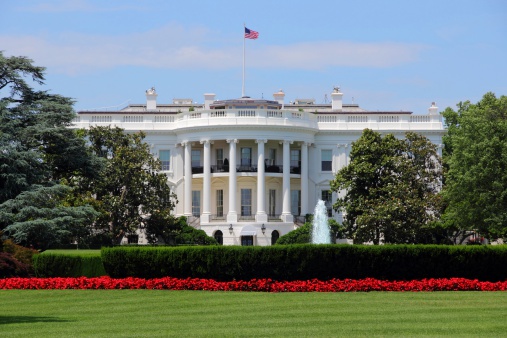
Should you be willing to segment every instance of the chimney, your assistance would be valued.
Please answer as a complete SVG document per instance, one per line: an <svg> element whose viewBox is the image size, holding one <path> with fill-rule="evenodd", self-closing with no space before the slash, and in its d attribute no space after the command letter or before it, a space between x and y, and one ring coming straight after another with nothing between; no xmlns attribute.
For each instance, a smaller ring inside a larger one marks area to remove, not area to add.
<svg viewBox="0 0 507 338"><path fill-rule="evenodd" d="M151 89L146 90L146 100L147 98L146 109L149 110L154 110L157 108L156 99L158 95L154 87L149 88Z"/></svg>
<svg viewBox="0 0 507 338"><path fill-rule="evenodd" d="M429 115L438 115L438 110L439 108L437 107L435 102L432 102L431 107L428 109Z"/></svg>
<svg viewBox="0 0 507 338"><path fill-rule="evenodd" d="M338 87L334 87L332 94L331 92L332 110L341 111L342 109L342 99L343 93L340 92L340 88Z"/></svg>
<svg viewBox="0 0 507 338"><path fill-rule="evenodd" d="M204 96L204 100L205 108L203 108L207 110L210 109L210 105L214 102L215 98L216 95L212 93L205 93Z"/></svg>
<svg viewBox="0 0 507 338"><path fill-rule="evenodd" d="M280 104L282 105L282 110L284 107L284 101L285 93L280 88L279 92L273 94L274 99Z"/></svg>

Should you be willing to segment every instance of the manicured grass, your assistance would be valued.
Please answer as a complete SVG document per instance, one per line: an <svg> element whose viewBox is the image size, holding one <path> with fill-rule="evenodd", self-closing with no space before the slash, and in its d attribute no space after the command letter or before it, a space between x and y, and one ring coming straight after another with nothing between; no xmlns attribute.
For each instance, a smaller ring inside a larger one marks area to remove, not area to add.
<svg viewBox="0 0 507 338"><path fill-rule="evenodd" d="M321 337L356 336L507 336L507 292L405 292L337 293L268 293L142 290L0 290L0 336L5 337L216 337Z"/></svg>
<svg viewBox="0 0 507 338"><path fill-rule="evenodd" d="M90 250L86 249L84 250L78 249L80 250L72 249L65 249L59 250L61 249L57 249L53 250L47 250L42 252L41 254L52 254L73 255L77 255L84 256L89 255L100 256L101 252L100 249L94 250Z"/></svg>

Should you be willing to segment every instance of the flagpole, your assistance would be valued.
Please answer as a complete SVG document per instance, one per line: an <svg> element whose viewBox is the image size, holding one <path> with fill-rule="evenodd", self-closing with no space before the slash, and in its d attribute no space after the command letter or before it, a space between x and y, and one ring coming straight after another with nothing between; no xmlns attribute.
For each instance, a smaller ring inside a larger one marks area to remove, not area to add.
<svg viewBox="0 0 507 338"><path fill-rule="evenodd" d="M243 37L243 61L242 80L242 97L246 96L245 95L245 30L246 26L244 22Z"/></svg>

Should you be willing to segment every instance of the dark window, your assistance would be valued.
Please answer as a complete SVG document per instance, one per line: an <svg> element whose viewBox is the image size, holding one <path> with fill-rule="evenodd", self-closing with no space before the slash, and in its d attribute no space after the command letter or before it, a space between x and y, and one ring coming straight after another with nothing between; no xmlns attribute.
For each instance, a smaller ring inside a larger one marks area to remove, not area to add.
<svg viewBox="0 0 507 338"><path fill-rule="evenodd" d="M215 240L221 245L223 245L223 235L222 231L218 230L217 230L214 235Z"/></svg>
<svg viewBox="0 0 507 338"><path fill-rule="evenodd" d="M328 190L322 190L321 198L325 203L327 210L327 215L328 217L332 217L332 192Z"/></svg>
<svg viewBox="0 0 507 338"><path fill-rule="evenodd" d="M139 236L136 234L130 234L132 235L128 235L128 244L138 244L139 240Z"/></svg>
<svg viewBox="0 0 507 338"><path fill-rule="evenodd" d="M244 246L253 246L253 236L241 236L241 245Z"/></svg>
<svg viewBox="0 0 507 338"><path fill-rule="evenodd" d="M276 243L279 238L279 236L280 236L278 231L276 230L275 229L272 233L271 238L271 245L277 244Z"/></svg>

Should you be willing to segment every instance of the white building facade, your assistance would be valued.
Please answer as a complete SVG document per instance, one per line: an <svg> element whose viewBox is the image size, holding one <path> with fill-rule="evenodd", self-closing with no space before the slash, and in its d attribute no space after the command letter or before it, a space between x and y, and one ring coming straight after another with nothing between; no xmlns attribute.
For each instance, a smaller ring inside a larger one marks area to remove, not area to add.
<svg viewBox="0 0 507 338"><path fill-rule="evenodd" d="M187 216L191 225L204 231L224 245L271 245L281 236L303 224L305 215L312 213L319 198L327 202L329 216L341 222L342 215L333 211L331 206L338 196L329 192L330 182L338 170L348 164L351 144L360 137L365 127L384 134L391 133L400 138L408 131L420 133L439 146L440 153L444 130L442 119L434 102L425 115L415 115L410 112L367 111L354 104L343 104L341 91L336 87L331 94L331 104L317 104L312 100L297 99L289 103L284 102L285 94L281 91L274 94L274 100L243 98L232 100L215 101L215 94L204 94L204 104L196 104L190 99L174 99L172 104L157 104L157 93L153 88L146 91L146 104L132 105L117 111L80 111L75 122L75 128L88 128L92 126L117 126L129 132L143 131L147 134L145 141L150 144L153 155L162 161L162 171L168 175L168 183L177 195L179 201L174 212L178 216ZM139 234L139 244L146 243L143 234Z"/></svg>

